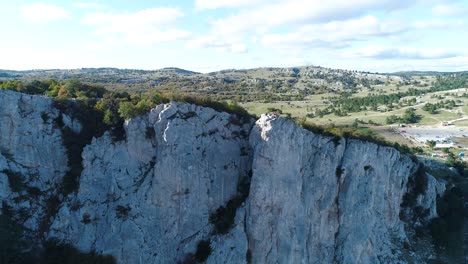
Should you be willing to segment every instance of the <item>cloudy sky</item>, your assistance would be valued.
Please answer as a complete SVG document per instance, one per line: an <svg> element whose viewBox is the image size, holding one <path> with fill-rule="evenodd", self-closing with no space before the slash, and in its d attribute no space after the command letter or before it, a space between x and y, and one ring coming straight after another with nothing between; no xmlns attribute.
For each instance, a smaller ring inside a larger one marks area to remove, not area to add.
<svg viewBox="0 0 468 264"><path fill-rule="evenodd" d="M41 1L20 0L16 1L0 1L0 69L32 69L106 67L146 69L157 69L165 67L176 67L203 72L225 69L276 66L318 65L335 68L387 72L405 70L430 70L447 71L468 70L468 0L232 0L142 0L138 1L116 0L86 2L45 0Z"/></svg>

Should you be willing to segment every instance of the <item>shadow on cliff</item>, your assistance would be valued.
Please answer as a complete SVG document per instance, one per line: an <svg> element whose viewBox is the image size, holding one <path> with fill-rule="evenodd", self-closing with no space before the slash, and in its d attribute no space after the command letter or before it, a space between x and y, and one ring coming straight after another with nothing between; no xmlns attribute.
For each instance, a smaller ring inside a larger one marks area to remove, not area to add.
<svg viewBox="0 0 468 264"><path fill-rule="evenodd" d="M100 255L95 252L84 253L69 245L65 244L61 244L56 241L51 240L47 241L42 245L38 244L34 237L29 237L26 229L15 221L13 213L8 205L2 203L2 212L0 215L0 263L17 264L29 264L33 263L38 264L113 264L117 262L111 255Z"/></svg>
<svg viewBox="0 0 468 264"><path fill-rule="evenodd" d="M434 249L438 260L448 263L464 263L468 256L468 168L449 168L446 164L439 161L429 160L424 160L425 166L428 173L435 177L439 181L444 182L446 186L446 190L442 196L437 195L437 217L432 219L428 225L427 230L431 238L434 245ZM424 230L416 229L415 239L424 236Z"/></svg>

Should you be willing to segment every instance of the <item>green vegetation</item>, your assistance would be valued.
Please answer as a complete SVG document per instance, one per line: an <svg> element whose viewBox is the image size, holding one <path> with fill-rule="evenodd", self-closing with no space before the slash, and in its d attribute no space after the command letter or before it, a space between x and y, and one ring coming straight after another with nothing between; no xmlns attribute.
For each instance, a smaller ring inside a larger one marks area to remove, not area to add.
<svg viewBox="0 0 468 264"><path fill-rule="evenodd" d="M391 115L386 118L386 124L403 123L407 124L412 123L416 123L422 118L416 114L416 109L414 108L409 108L407 109L406 109L403 115L404 116L399 117L394 115Z"/></svg>
<svg viewBox="0 0 468 264"><path fill-rule="evenodd" d="M234 219L238 208L244 203L247 198L249 194L250 188L250 179L244 177L239 183L237 189L238 192L236 196L229 200L226 206L221 206L214 212L210 214L209 219L210 223L214 225L214 230L213 230L215 234L227 234L232 228L234 223Z"/></svg>
<svg viewBox="0 0 468 264"><path fill-rule="evenodd" d="M339 142L340 138L345 138L356 139L375 143L379 145L393 147L401 151L399 152L413 154L420 153L424 150L418 147L409 147L405 145L401 145L397 143L392 143L387 141L381 136L369 128L361 127L340 126L340 127L332 125L326 126L320 126L313 123L309 122L304 119L301 119L296 122L303 128L317 134L320 134L331 137L331 138L335 143L336 146Z"/></svg>
<svg viewBox="0 0 468 264"><path fill-rule="evenodd" d="M200 263L204 263L207 259L211 253L212 250L210 245L210 241L208 240L201 240L197 246L197 250L194 256L194 260Z"/></svg>
<svg viewBox="0 0 468 264"><path fill-rule="evenodd" d="M95 105L95 100L91 99L73 101L60 99L54 102L55 107L60 110L62 114L55 120L55 124L62 130L62 141L67 151L69 172L64 176L63 183L63 190L65 194L72 192L77 190L80 175L83 169L82 164L82 152L84 147L91 142L92 138L101 136L105 131L110 130L112 131L115 139L121 139L124 134L122 126L123 120L118 119L119 127L110 127L107 123L103 121L105 114L94 107ZM80 132L73 131L70 127L64 125L62 118L63 113L80 121L82 128Z"/></svg>
<svg viewBox="0 0 468 264"><path fill-rule="evenodd" d="M436 145L436 141L430 140L426 142L426 143L431 150L433 150Z"/></svg>
<svg viewBox="0 0 468 264"><path fill-rule="evenodd" d="M9 184L10 187L13 192L20 192L26 189L25 179L24 176L20 173L14 172L10 170L4 170L0 172L4 173L7 176Z"/></svg>
<svg viewBox="0 0 468 264"><path fill-rule="evenodd" d="M417 199L419 195L424 195L427 188L428 181L426 173L426 168L420 163L417 169L409 178L406 185L407 191L404 195L401 204L400 219L405 221L414 223L420 221L424 222L424 218L429 214L429 210L425 210L421 207L416 205Z"/></svg>
<svg viewBox="0 0 468 264"><path fill-rule="evenodd" d="M336 169L335 173L338 180L339 180L344 172L344 169L340 166L339 165Z"/></svg>
<svg viewBox="0 0 468 264"><path fill-rule="evenodd" d="M34 239L28 235L29 230L24 229L15 219L15 215L10 206L3 202L2 207L2 211L0 215L0 263L19 264L33 263L44 264L112 264L117 262L112 256L106 255L100 255L94 252L88 253L83 253L69 245L60 243L56 241L50 240L45 242L42 248L35 244Z"/></svg>
<svg viewBox="0 0 468 264"><path fill-rule="evenodd" d="M0 83L0 88L35 94L46 95L54 97L54 106L60 110L60 116L53 121L62 131L62 140L67 150L69 171L65 176L63 182L63 193L67 194L77 190L79 177L83 169L81 156L84 146L90 143L93 137L100 137L108 130L115 141L124 140L125 132L123 128L124 120L145 114L152 108L159 104L171 101L185 102L207 107L233 114L232 123L239 125L250 121L252 116L244 109L235 102L218 102L205 97L172 92L164 94L154 90L138 94L130 94L126 92L116 92L108 91L99 86L84 84L74 78L63 82L59 82L52 80L36 81L26 84L17 80ZM80 132L74 131L63 123L63 114L79 121L83 126ZM13 185L13 189L20 185L20 176L10 174ZM43 113L41 116L46 123L50 118Z"/></svg>
<svg viewBox="0 0 468 264"><path fill-rule="evenodd" d="M468 72L459 72L461 73L457 73L442 75L437 75L436 77L436 81L433 89L438 91L442 91L455 89L460 88L467 88L468 86Z"/></svg>
<svg viewBox="0 0 468 264"><path fill-rule="evenodd" d="M281 110L285 116L315 118L314 122L324 124L331 122L338 124L349 124L356 118L377 124L384 124L387 116L393 115L389 122L397 121L399 110L409 107L417 107L417 115L421 117L417 122L428 123L438 123L441 119L456 118L456 114L440 111L436 117L426 117L425 112L420 111L421 98L430 93L434 94L453 89L466 87L467 73L444 74L427 72L427 76L422 73L405 73L393 75L330 69L321 67L308 66L291 68L264 68L245 70L229 70L205 74L196 73L175 68L168 68L154 71L132 70L125 70L110 68L63 70L54 70L15 72L6 71L0 78L0 88L9 89L64 98L102 98L108 91L126 92L128 97L120 100L116 106L102 105L98 108L105 112L105 121L109 124L118 123L118 118L127 119L140 115L145 112L156 102L163 102L167 100L182 100L185 95L192 97L209 97L214 101L227 100L231 102L239 102L253 113L257 114L265 112L267 108L275 108ZM164 95L162 98L148 100L146 93L150 91ZM461 105L463 101L452 99L456 104L455 108ZM446 104L443 109L451 109ZM453 94L449 96L465 97ZM443 98L439 93L438 98Z"/></svg>
<svg viewBox="0 0 468 264"><path fill-rule="evenodd" d="M438 75L437 80L433 86L427 89L417 89L411 88L404 92L399 92L387 95L385 94L375 95L371 94L365 97L350 97L348 93L340 98L333 100L334 111L348 112L357 112L369 109L377 109L378 106L385 105L391 107L395 104L400 103L400 99L411 96L419 96L423 94L449 90L466 87L468 86L468 74L463 73L458 76L444 76ZM416 103L416 99L414 98L405 102L407 106ZM446 105L453 107L456 103L450 101L443 104Z"/></svg>
<svg viewBox="0 0 468 264"><path fill-rule="evenodd" d="M117 218L122 219L127 219L131 210L131 207L127 205L127 206L118 205L116 208L116 214Z"/></svg>
<svg viewBox="0 0 468 264"><path fill-rule="evenodd" d="M40 223L38 231L42 234L47 231L50 225L51 220L57 213L61 204L58 195L50 195L50 196L46 198L44 212L45 214Z"/></svg>
<svg viewBox="0 0 468 264"><path fill-rule="evenodd" d="M29 94L42 95L46 95L51 97L66 98L101 98L106 91L103 87L94 85L84 84L76 79L72 79L62 82L58 82L54 80L50 79L50 80L41 81L35 80L29 83L24 83L19 80L15 80L3 82L0 82L0 89L11 90Z"/></svg>
<svg viewBox="0 0 468 264"><path fill-rule="evenodd" d="M50 240L45 242L44 248L39 258L35 263L44 264L115 264L116 260L112 256L108 255L100 255L95 252L83 253L71 246L57 242L57 241Z"/></svg>
<svg viewBox="0 0 468 264"><path fill-rule="evenodd" d="M196 254L188 254L180 261L177 263L184 264L190 264L205 263L212 251L211 245L211 241L209 240L201 240L197 245L197 249L195 253Z"/></svg>
<svg viewBox="0 0 468 264"><path fill-rule="evenodd" d="M0 263L29 263L33 263L30 256L29 256L21 251L28 248L30 242L23 234L24 230L22 226L13 219L13 213L10 207L4 201L2 204L2 211L0 215Z"/></svg>
<svg viewBox="0 0 468 264"><path fill-rule="evenodd" d="M81 156L83 148L94 137L109 131L115 141L124 139L125 135L123 128L124 121L144 114L157 104L173 101L185 102L208 107L233 114L231 123L239 125L249 121L252 116L236 102L240 102L255 114L268 111L293 119L305 129L327 136L337 146L349 138L374 142L380 145L394 147L404 153L418 154L423 150L389 142L370 128L385 123L432 123L458 118L468 111L468 106L462 106L468 94L450 90L468 87L468 73L438 74L431 75L404 73L399 76L327 69L319 67L301 67L297 68L267 68L202 74L175 69L165 69L158 71L123 70L113 69L83 69L66 72L45 71L42 75L22 73L0 75L0 89L12 90L30 94L43 95L55 98L55 105L61 112L53 123L62 129L63 143L67 149L70 169L63 181L63 193L67 194L76 190L83 167ZM454 247L454 241L460 245L460 222L463 216L463 199L466 195L466 187L455 184L449 186L444 196L439 199L437 205L439 217L433 220L429 229L438 247ZM0 262L11 263L24 262L29 256L17 250L28 242L22 235L23 230L3 213L0 217ZM423 194L428 184L424 167L419 166L408 182L408 192L403 196L401 218L412 222L423 218L430 212L415 204L418 195ZM209 220L213 227L212 234L226 234L233 226L236 212L248 195L248 183L239 186L238 194L227 203L210 214ZM51 242L45 249L53 257L48 261L36 261L36 263L112 263L112 259L92 254L84 255L67 246ZM186 262L204 262L211 252L210 237L199 242L196 253L187 256ZM5 170L13 190L19 191L26 190L33 195L38 193L37 189L25 188L22 176ZM466 175L466 164L457 159L454 153L448 151L447 165L455 167L461 175ZM84 126L80 133L64 125L63 114L76 119ZM55 214L59 204L58 197L48 197L46 219ZM126 219L131 213L131 207L120 205L115 208L117 218ZM147 139L154 138L155 129L148 127L145 132ZM341 167L336 167L335 176L340 178L343 172ZM83 222L88 223L92 220L90 215L83 215ZM50 122L51 118L41 113L44 123ZM434 148L436 142L427 142L430 149ZM371 165L365 165L364 171L372 170ZM414 215L405 215L410 208ZM243 148L242 153L247 155L248 151ZM183 118L194 117L191 113ZM248 260L251 252L246 252ZM48 225L43 223L41 228Z"/></svg>
<svg viewBox="0 0 468 264"><path fill-rule="evenodd" d="M453 100L448 100L444 101L441 101L434 104L428 103L425 104L422 109L430 113L431 114L436 114L438 109L443 108L448 109L452 109L456 106L456 102Z"/></svg>
<svg viewBox="0 0 468 264"><path fill-rule="evenodd" d="M222 102L213 100L206 96L169 91L162 93L155 90L151 90L144 93L136 93L130 94L126 92L115 92L109 91L98 85L85 84L75 79L71 79L63 82L58 82L54 80L36 81L26 84L18 80L4 82L0 82L0 89L12 90L31 94L42 95L46 95L57 99L57 106L63 110L62 104L67 104L65 99L73 98L80 106L87 108L88 114L98 115L105 124L110 127L120 126L124 119L129 119L145 113L157 105L162 103L166 103L170 101L185 102L212 108L218 111L222 111L238 115L241 118L251 118L250 114L235 102ZM89 113L92 106L96 111ZM46 121L47 117L42 117Z"/></svg>
<svg viewBox="0 0 468 264"><path fill-rule="evenodd" d="M464 207L464 195L462 190L458 187L452 187L447 189L442 197L438 197L437 202L437 211L438 217L431 220L429 227L431 235L439 253L447 254L451 257L460 260L464 258L463 246L464 234L463 230L464 220L468 215L466 210Z"/></svg>

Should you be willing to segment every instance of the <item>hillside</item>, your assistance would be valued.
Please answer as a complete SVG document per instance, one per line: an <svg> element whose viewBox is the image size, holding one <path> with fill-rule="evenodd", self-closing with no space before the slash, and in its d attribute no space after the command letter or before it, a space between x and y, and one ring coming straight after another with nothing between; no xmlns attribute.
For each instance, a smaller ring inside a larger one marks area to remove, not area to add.
<svg viewBox="0 0 468 264"><path fill-rule="evenodd" d="M241 70L226 70L203 74L176 68L168 68L152 71L110 68L62 70L0 71L0 88L27 92L31 90L35 94L42 94L38 90L50 89L52 81L55 86L55 92L46 92L50 96L57 96L61 87L76 81L88 86L109 91L129 93L117 95L117 97L139 97L149 91L169 94L171 98L186 96L206 96L215 101L226 100L230 102L237 102L252 114L259 115L266 112L274 112L286 117L306 121L325 126L356 126L367 127L391 140L396 140L392 133L381 128L385 125L398 125L402 123L408 124L436 126L449 121L458 126L465 127L468 114L467 98L468 76L467 72L450 73L428 72L401 72L390 74L384 74L333 69L312 66L286 68L261 68ZM87 96L96 97L105 93L101 91L97 93L87 93ZM65 97L79 97L83 93L77 94L71 93ZM396 139L398 143L409 144L409 141ZM402 118L407 113L415 118ZM38 89L33 86L43 87Z"/></svg>
<svg viewBox="0 0 468 264"><path fill-rule="evenodd" d="M176 90L190 93L209 94L224 99L235 99L239 101L264 100L271 96L275 96L282 100L291 98L298 99L311 94L322 93L328 91L339 91L359 88L357 87L388 83L392 84L405 81L405 77L392 75L330 69L321 67L311 67L277 68L261 68L246 70L227 70L205 74L198 73L176 68L167 68L153 71L109 68L62 70L5 71L0 70L0 79L6 80L17 79L25 81L55 79L60 81L75 78L85 82L102 85L110 90L144 91L149 89L168 90Z"/></svg>

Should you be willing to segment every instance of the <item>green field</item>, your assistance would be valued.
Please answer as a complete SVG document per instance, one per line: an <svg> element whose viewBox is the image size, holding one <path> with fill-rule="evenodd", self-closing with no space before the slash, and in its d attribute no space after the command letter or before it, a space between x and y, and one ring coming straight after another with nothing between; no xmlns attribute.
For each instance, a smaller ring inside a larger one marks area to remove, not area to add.
<svg viewBox="0 0 468 264"><path fill-rule="evenodd" d="M338 116L334 114L329 114L322 117L307 118L308 120L317 124L351 125L357 119L367 122L372 121L379 124L385 125L385 121L388 116L393 115L401 116L407 108L411 107L416 109L416 114L421 117L417 124L426 125L434 125L439 124L444 121L449 121L464 117L468 111L467 98L460 98L462 92L456 92L457 96L444 96L444 100L462 100L466 105L454 107L453 109L439 109L436 114L431 114L422 109L425 103L436 103L441 100L433 96L441 96L448 93L453 93L458 90L448 91L429 93L417 97L411 96L402 98L401 100L416 98L419 102L418 104L404 107L390 111L369 111L353 112L349 113L345 116ZM255 102L242 103L240 104L251 113L256 115L260 115L267 112L272 109L280 109L284 114L288 113L293 117L301 118L307 116L307 114L314 113L315 109L324 109L328 106L326 98L337 95L330 93L325 94L311 95L306 97L305 101L287 101L267 103ZM455 122L459 126L468 126L468 120ZM368 95L368 91L362 91L354 95ZM401 90L408 89L402 86ZM389 89L393 86L385 86Z"/></svg>

